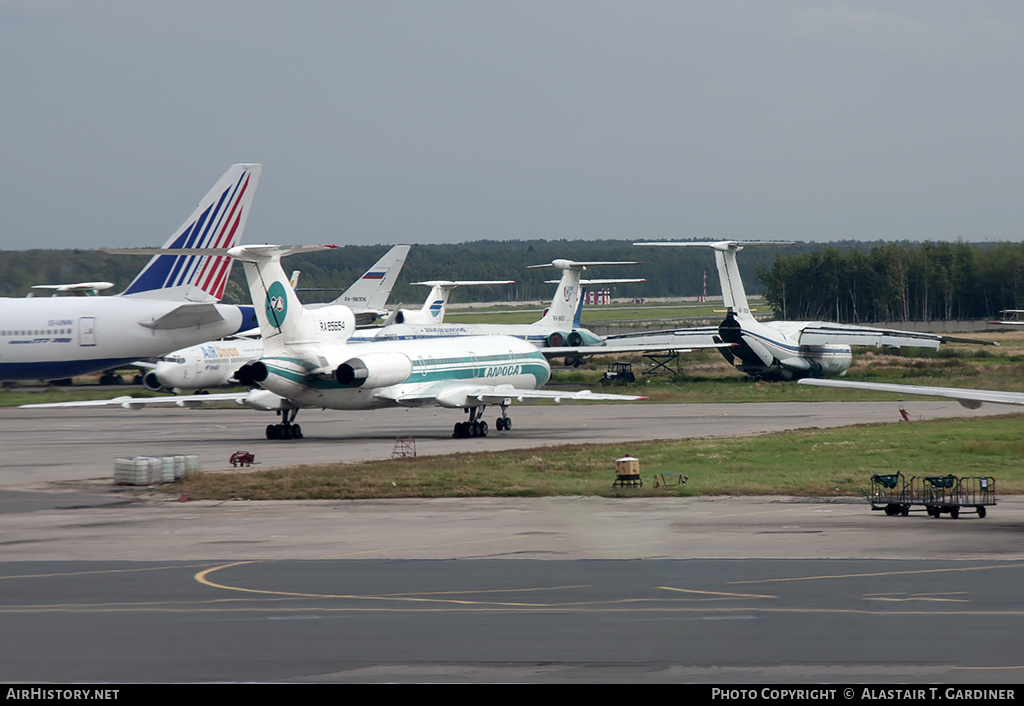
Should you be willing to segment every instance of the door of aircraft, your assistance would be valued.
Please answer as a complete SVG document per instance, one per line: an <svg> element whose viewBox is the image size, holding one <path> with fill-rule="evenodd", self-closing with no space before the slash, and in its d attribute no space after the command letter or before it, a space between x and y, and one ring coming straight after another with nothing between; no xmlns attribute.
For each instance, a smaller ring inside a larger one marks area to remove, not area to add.
<svg viewBox="0 0 1024 706"><path fill-rule="evenodd" d="M81 317L79 320L79 346L96 346L95 331L95 317Z"/></svg>

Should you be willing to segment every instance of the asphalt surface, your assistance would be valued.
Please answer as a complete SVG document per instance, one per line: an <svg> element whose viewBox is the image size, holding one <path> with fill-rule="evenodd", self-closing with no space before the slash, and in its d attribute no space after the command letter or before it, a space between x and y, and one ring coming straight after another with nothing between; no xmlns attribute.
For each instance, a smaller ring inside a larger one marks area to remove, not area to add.
<svg viewBox="0 0 1024 706"><path fill-rule="evenodd" d="M452 412L413 410L368 414L306 411L299 417L308 438L298 442L267 442L261 435L268 418L251 411L0 410L3 433L0 478L0 579L4 637L0 644L0 680L22 682L484 682L925 683L1016 683L1024 677L1019 641L1024 615L1019 589L1024 569L1024 499L1001 498L984 519L967 510L958 518L888 517L859 499L723 498L586 498L260 502L183 502L113 488L112 459L125 454L199 453L205 470L229 470L228 455L247 447L266 465L390 456L396 435L414 436L419 453L765 431L898 419L896 402L531 407L515 409L513 431L483 439L451 440ZM971 412L952 402L904 402L913 418L1006 412L996 405Z"/></svg>

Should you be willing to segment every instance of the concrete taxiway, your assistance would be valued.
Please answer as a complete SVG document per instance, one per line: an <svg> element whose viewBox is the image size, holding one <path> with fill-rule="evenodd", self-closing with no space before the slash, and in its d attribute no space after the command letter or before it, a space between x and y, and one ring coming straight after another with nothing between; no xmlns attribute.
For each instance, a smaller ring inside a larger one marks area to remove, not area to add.
<svg viewBox="0 0 1024 706"><path fill-rule="evenodd" d="M108 480L115 456L199 452L205 469L225 469L232 450L251 449L265 465L390 456L395 436L414 435L419 454L588 442L768 431L898 419L896 402L529 407L516 409L514 431L481 439L451 440L452 412L413 410L366 414L308 411L301 417L307 440L271 443L260 437L268 418L247 410L46 411L0 410L3 431L0 479L0 602L5 638L0 644L0 680L11 682L326 681L733 682L1019 682L1024 676L1018 645L1024 614L1019 590L1024 564L1024 499L1002 497L984 520L967 510L959 518L887 517L859 499L725 498L514 498L374 501L186 502L116 491ZM997 405L970 412L951 402L904 402L913 418L1004 413Z"/></svg>
<svg viewBox="0 0 1024 706"><path fill-rule="evenodd" d="M244 409L200 409L154 408L138 411L116 408L0 409L2 468L0 486L20 486L78 479L112 477L115 458L144 455L199 454L203 471L230 469L229 456L240 448L253 452L263 467L307 463L346 462L390 458L396 437L413 437L418 455L540 447L576 443L615 443L645 440L766 433L801 428L823 428L870 422L894 422L900 419L898 402L796 402L788 403L526 405L509 408L515 424L510 432L491 431L487 438L452 439L452 426L466 416L460 411L439 409L391 409L363 412L304 410L298 416L306 438L292 441L267 441L264 426L277 420L273 414ZM982 416L1016 411L1004 405L986 405L971 411L952 401L917 400L903 403L913 419Z"/></svg>

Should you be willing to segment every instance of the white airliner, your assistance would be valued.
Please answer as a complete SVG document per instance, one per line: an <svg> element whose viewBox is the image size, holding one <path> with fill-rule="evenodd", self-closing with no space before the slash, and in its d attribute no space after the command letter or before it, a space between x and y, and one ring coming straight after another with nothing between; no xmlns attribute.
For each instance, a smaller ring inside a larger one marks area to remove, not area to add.
<svg viewBox="0 0 1024 706"><path fill-rule="evenodd" d="M487 404L500 405L501 415L494 426L500 431L511 430L512 423L506 410L513 401L548 399L557 402L577 400L636 401L646 397L593 393L589 391L545 391L537 389L550 379L550 366L534 345L514 337L496 335L425 339L410 341L395 340L350 344L348 340L354 329L354 316L349 308L338 304L312 310L302 306L281 267L280 258L288 253L317 251L331 246L288 246L258 245L233 248L230 255L242 260L264 342L263 358L242 368L245 376L265 389L248 393L213 395L186 398L123 398L101 402L31 405L27 407L76 407L109 404L138 409L149 404L172 403L183 407L229 399L261 409L273 409L280 413L284 422L266 427L267 439L301 439L301 428L293 422L299 407L363 410L397 406L406 407L438 406L467 411L468 420L454 425L454 437L487 436L489 426L481 418Z"/></svg>
<svg viewBox="0 0 1024 706"><path fill-rule="evenodd" d="M359 279L337 298L329 303L348 306L354 312L357 326L370 326L379 317L384 317L389 314L384 308L405 262L411 246L407 245L395 245ZM309 308L319 308L320 304L310 304Z"/></svg>
<svg viewBox="0 0 1024 706"><path fill-rule="evenodd" d="M139 359L155 357L184 346L227 336L251 327L249 317L238 307L219 304L232 265L228 256L156 254L122 294L115 296L5 298L0 305L0 380L62 379L127 364ZM224 174L175 233L166 242L163 249L222 249L239 243L249 213L262 165L237 163Z"/></svg>
<svg viewBox="0 0 1024 706"><path fill-rule="evenodd" d="M928 386L905 385L885 383L876 383L842 380L803 379L799 383L811 385L849 389L857 389L898 394L941 397L955 399L963 406L970 409L978 409L984 402L999 404L1024 405L1024 393L1003 391Z"/></svg>
<svg viewBox="0 0 1024 706"><path fill-rule="evenodd" d="M717 327L706 327L647 334L668 341L693 342L720 341L734 346L720 349L724 357L740 371L754 378L770 380L789 380L802 378L844 375L852 363L851 345L899 347L904 346L936 348L943 342L957 341L988 345L999 345L992 342L897 330L821 322L774 321L763 323L756 320L750 310L736 260L736 253L747 246L794 244L787 242L755 241L721 241L717 242L677 242L635 243L639 246L708 247L714 249L726 310L726 319ZM614 341L641 340L643 336L615 337Z"/></svg>
<svg viewBox="0 0 1024 706"><path fill-rule="evenodd" d="M405 324L420 325L434 325L443 323L449 297L451 290L460 286L477 286L515 284L513 280L492 281L468 280L453 281L449 280L434 280L428 281L411 283L411 285L432 287L421 309L407 309L397 308L385 319L384 326L389 326Z"/></svg>
<svg viewBox="0 0 1024 706"><path fill-rule="evenodd" d="M511 336L532 343L548 358L577 357L604 354L646 352L673 350L680 352L696 348L728 346L710 340L683 345L666 345L634 340L627 344L609 342L581 326L582 293L585 286L640 282L644 279L582 279L582 274L588 267L608 265L639 265L639 262L578 262L559 258L548 264L530 266L530 268L553 268L563 272L558 284L550 306L539 321L529 324L447 324L442 322L446 292L443 300L435 297L436 288L428 298L423 310L414 317L407 312L403 323L396 318L395 323L387 322L382 329L360 331L352 338L352 342L419 339L441 337L491 335ZM442 312L436 321L429 320L435 310ZM471 284L493 284L496 282L475 282ZM427 282L436 285L445 283Z"/></svg>
<svg viewBox="0 0 1024 706"><path fill-rule="evenodd" d="M568 400L638 400L644 397L574 392L538 391L551 375L548 363L533 345L511 336L473 336L409 341L394 340L349 344L355 322L347 307L335 306L312 310L304 308L288 284L279 260L285 254L321 249L325 246L264 246L235 247L229 252L243 263L264 341L264 357L248 366L247 376L269 392L302 406L360 410L394 406L414 407L435 406L467 410L469 420L454 425L455 437L487 436L488 426L481 418L487 404L498 404L502 412L495 425L500 432L512 428L507 409L513 400L537 399ZM286 418L283 424L267 427L267 437L301 438L301 431Z"/></svg>
<svg viewBox="0 0 1024 706"><path fill-rule="evenodd" d="M210 342L178 350L161 357L143 377L143 385L151 391L205 389L223 386L236 381L234 375L244 364L260 359L263 350L262 339L236 337L228 340ZM341 295L330 304L346 304L353 310L358 325L360 319L371 322L378 316L390 293L410 249L409 245L399 245L392 248ZM289 283L294 290L299 272L294 272ZM329 304L316 304L309 308L318 308Z"/></svg>

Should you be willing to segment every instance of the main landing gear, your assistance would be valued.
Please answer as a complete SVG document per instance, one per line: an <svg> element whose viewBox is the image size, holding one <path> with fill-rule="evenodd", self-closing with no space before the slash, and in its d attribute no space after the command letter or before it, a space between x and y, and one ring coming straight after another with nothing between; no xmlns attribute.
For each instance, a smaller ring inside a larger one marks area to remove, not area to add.
<svg viewBox="0 0 1024 706"><path fill-rule="evenodd" d="M487 422L481 419L485 406L465 409L469 415L468 421L454 424L453 437L456 438L486 437L489 430ZM512 427L512 420L507 415L507 404L501 404L502 416L496 419L495 428L499 431L509 431Z"/></svg>
<svg viewBox="0 0 1024 706"><path fill-rule="evenodd" d="M299 409L286 410L278 410L277 413L282 419L282 423L278 424L271 424L266 427L266 438L269 440L282 440L299 439L303 438L301 426L293 423Z"/></svg>

